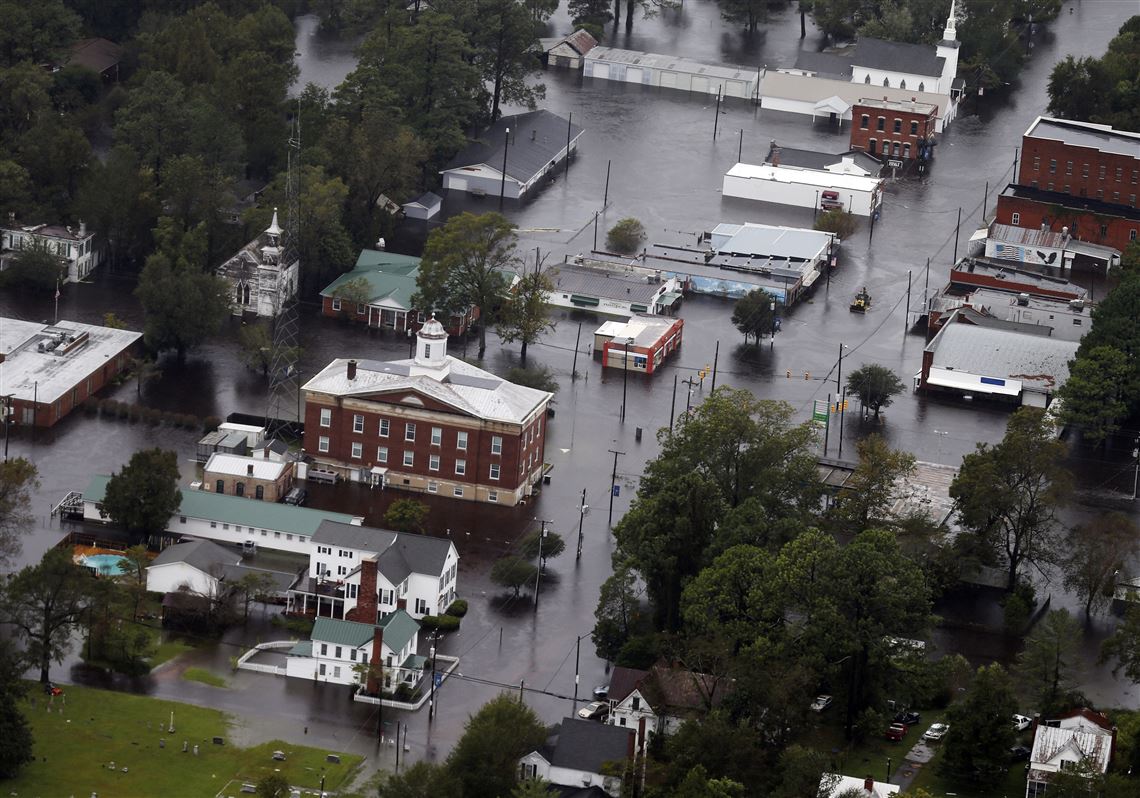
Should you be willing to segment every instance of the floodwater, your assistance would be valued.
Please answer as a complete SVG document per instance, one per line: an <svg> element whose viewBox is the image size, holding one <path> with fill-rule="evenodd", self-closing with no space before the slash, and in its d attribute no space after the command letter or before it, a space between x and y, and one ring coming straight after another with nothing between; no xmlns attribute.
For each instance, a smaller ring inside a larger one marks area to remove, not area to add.
<svg viewBox="0 0 1140 798"><path fill-rule="evenodd" d="M440 651L460 656L459 674L440 689L436 717L385 712L386 723L407 723L411 758L442 758L461 733L464 719L501 688L525 683L527 702L551 723L571 712L576 660L580 662L580 695L607 678L588 638L599 586L609 573L613 542L607 523L613 450L619 450L615 520L628 508L645 461L658 452L654 433L688 402L699 403L711 384L673 394L674 377L685 379L717 359L717 382L791 403L802 419L835 388L839 347L844 344L843 373L868 361L890 366L908 383L919 367L924 336L905 330L906 288L910 272L913 307L919 304L930 257L929 287L942 286L953 257L955 218L962 207L961 247L980 220L985 181L990 180L989 209L1010 173L1021 134L1047 103L1045 87L1051 65L1065 54L1098 55L1135 6L1130 2L1077 2L1037 39L1034 57L1008 95L971 104L943 138L929 176L892 184L872 242L865 227L843 246L838 271L787 317L775 342L748 348L729 322L731 304L705 296L686 299L680 313L686 324L683 349L656 377L629 379L626 423L619 422L623 383L584 353L598 318L556 310L557 329L530 350L530 358L551 368L561 383L546 453L554 468L551 485L527 508L486 508L434 499L429 531L452 537L461 551L460 587L472 605L460 631L441 640ZM573 118L587 130L571 170L524 205L508 202L504 210L522 229L520 250L530 255L536 246L554 261L592 248L594 212L600 212L600 234L626 215L642 219L653 242L683 242L723 220L810 225L811 211L723 199L720 179L742 148L745 161L763 157L771 140L792 146L844 150L848 135L801 118L760 112L744 102L725 102L713 141L715 102L703 97L581 78L576 72L550 70L541 76L547 87L545 107ZM233 675L226 693L178 678L182 663L128 687L188 701L221 705L241 716L249 740L277 737L370 753L376 710L349 704L343 690L244 672ZM116 470L139 448L161 444L189 458L197 433L85 417L81 412L47 433L13 435L12 453L32 457L42 474L35 500L37 530L25 540L23 562L34 561L65 532L46 512L67 490L82 489L91 474ZM691 3L650 20L637 20L634 35L606 43L697 58L774 66L792 61L800 44L798 15L786 11L751 41L724 26L713 3ZM956 464L977 442L999 440L1009 414L1006 408L905 394L884 412L882 425L862 424L850 413L843 435L844 457L851 457L858 437L875 430L922 460ZM196 352L181 370L171 364L162 379L141 388L146 405L204 415L265 411L264 383L241 363L230 333ZM510 600L487 581L487 564L542 518L567 538L568 552L549 563L537 608L529 594ZM312 374L334 357L405 358L407 341L322 319L307 308L302 322L303 374ZM103 277L93 285L65 287L59 317L98 322L110 310L138 329L141 319L128 285ZM297 23L302 78L331 86L352 68L351 45L317 35L314 18L302 16ZM377 524L393 494L342 484L313 488L311 505L358 513ZM1130 484L1118 451L1107 466L1087 452L1076 453L1080 477L1098 490L1091 509ZM261 624L191 656L188 662L224 669L240 642L283 635ZM1091 670L1085 689L1094 701L1139 705L1131 691L1102 668ZM966 650L977 661L1011 654L983 636L940 634L935 643ZM51 301L0 295L0 313L24 318L51 317ZM518 362L518 346L501 347L492 335L484 367L500 373ZM445 212L497 209L497 200L447 198ZM875 300L865 317L846 311L852 295L865 285ZM581 561L574 558L582 489L588 504ZM1040 587L1059 606L1072 604L1055 580ZM1109 626L1098 621L1089 632L1090 659ZM95 678L68 662L57 671L77 680ZM413 242L430 228L420 223L399 239ZM576 380L571 379L579 322L582 334ZM396 750L388 745L376 756L390 767ZM137 389L126 383L114 395L128 399ZM608 203L603 209L607 165L611 164ZM829 454L837 455L838 430L832 430Z"/></svg>

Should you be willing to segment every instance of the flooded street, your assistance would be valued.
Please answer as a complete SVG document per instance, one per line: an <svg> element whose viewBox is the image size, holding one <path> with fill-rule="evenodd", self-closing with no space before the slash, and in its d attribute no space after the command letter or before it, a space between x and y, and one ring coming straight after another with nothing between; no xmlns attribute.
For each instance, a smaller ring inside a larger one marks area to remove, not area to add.
<svg viewBox="0 0 1140 798"><path fill-rule="evenodd" d="M613 541L606 522L614 448L620 451L614 521L630 506L644 463L658 452L655 431L711 390L708 380L689 397L683 383L673 403L674 376L685 380L720 354L716 384L747 388L760 397L788 401L805 420L814 401L835 391L837 355L845 343L844 373L870 361L890 367L909 385L920 364L925 336L905 330L907 278L912 278L911 306L920 304L928 256L931 289L943 286L953 257L956 214L963 209L959 251L980 220L985 182L990 182L989 209L1008 180L1023 130L1045 108L1048 73L1061 56L1100 54L1136 3L1073 0L1074 14L1063 13L1036 41L1035 55L1008 96L972 101L942 139L928 178L893 183L871 242L865 225L843 246L836 274L789 314L776 341L748 347L730 323L731 303L708 297L686 297L680 313L686 324L681 352L651 378L629 377L626 422L619 421L623 381L584 353L601 318L554 309L557 329L530 350L530 360L550 367L560 382L546 450L553 481L531 505L512 509L433 500L429 532L452 537L460 551L459 588L472 605L460 631L443 639L440 651L461 657L458 673L441 688L436 719L385 710L386 721L407 723L411 758L442 758L460 735L465 718L505 685L526 685L526 701L550 723L571 712L577 638L582 638L580 695L607 679L589 638L599 586L609 574ZM504 211L521 229L520 250L533 260L536 246L554 262L592 248L594 214L599 211L599 239L621 217L639 217L654 243L683 243L720 222L759 222L810 227L812 211L721 198L721 180L742 145L744 160L761 160L771 142L837 152L847 149L847 132L755 108L742 100L725 103L713 141L715 102L703 97L583 78L576 72L551 69L540 76L548 88L544 106L586 128L571 169L524 206L508 202ZM233 674L226 692L180 679L181 661L133 687L156 695L221 707L245 718L243 732L251 740L279 737L373 755L375 708L351 704L344 690L245 672ZM34 562L67 532L47 512L68 490L82 490L90 475L117 470L138 449L155 445L178 451L188 481L197 432L91 418L79 411L47 433L14 429L9 451L35 461L42 480L34 502L38 528L26 538L21 564ZM874 430L923 461L955 464L979 442L1000 440L1010 411L1004 407L931 398L906 392L884 411L881 426L848 417L842 451L850 459L858 437ZM683 9L636 22L634 36L604 43L708 60L772 66L791 63L800 45L798 15L785 10L752 42L726 30L714 3L689 1ZM233 320L228 335L193 353L183 369L169 363L161 379L143 386L140 399L149 406L206 416L265 412L265 383L241 363ZM550 562L536 609L529 596L507 600L487 580L488 564L536 523L547 519L567 540L567 552ZM407 358L408 341L323 319L307 306L302 319L303 377L337 357ZM65 286L59 317L99 324L108 311L141 330L141 317L129 284L101 275L94 284ZM351 45L319 35L313 16L297 20L300 78L331 87L352 68ZM310 505L363 515L379 526L387 502L402 495L346 484L312 487ZM286 636L263 622L186 658L224 672L240 643ZM1131 473L1078 452L1074 459L1085 485L1109 492L1130 488ZM1093 667L1084 690L1093 701L1140 706L1132 688ZM0 294L0 315L29 319L51 318L51 301ZM518 346L500 347L492 334L484 367L499 374L518 363ZM1010 656L989 640L954 638L976 661ZM451 197L443 211L497 210L497 200ZM865 285L875 301L866 316L847 312L852 295ZM574 560L582 489L588 494L582 559ZM1039 590L1061 607L1069 604L1057 580ZM1091 660L1108 626L1099 621L1086 640ZM137 387L130 381L108 395L132 401ZM579 323L582 334L576 380L571 378ZM407 243L427 234L422 224L400 238ZM608 206L603 208L607 162L612 163ZM378 761L391 766L396 750L387 746ZM560 15L552 26L561 33L568 25ZM836 455L837 434L832 430L829 454Z"/></svg>

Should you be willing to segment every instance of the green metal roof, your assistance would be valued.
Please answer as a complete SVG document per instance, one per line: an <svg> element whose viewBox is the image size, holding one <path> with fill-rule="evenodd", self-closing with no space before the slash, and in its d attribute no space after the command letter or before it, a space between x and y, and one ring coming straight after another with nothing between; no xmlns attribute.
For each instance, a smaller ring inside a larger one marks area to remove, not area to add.
<svg viewBox="0 0 1140 798"><path fill-rule="evenodd" d="M262 501L250 498L225 495L183 487L179 515L237 525L260 528L311 537L323 521L328 520L351 523L353 516L346 514ZM105 475L96 475L91 478L83 496L85 501L101 502L104 498L109 477Z"/></svg>
<svg viewBox="0 0 1140 798"><path fill-rule="evenodd" d="M418 622L414 619L404 610L399 609L383 617L378 624L384 629L383 641L385 645L393 651L398 652L417 634L420 628Z"/></svg>
<svg viewBox="0 0 1140 798"><path fill-rule="evenodd" d="M308 657L312 656L312 640L301 640L286 652L288 656Z"/></svg>
<svg viewBox="0 0 1140 798"><path fill-rule="evenodd" d="M370 642L374 635L374 627L367 624L324 617L317 617L311 635L311 640L315 642L329 643L337 645L346 645L354 648L358 648Z"/></svg>
<svg viewBox="0 0 1140 798"><path fill-rule="evenodd" d="M411 298L415 294L420 258L374 250L361 250L356 265L352 270L340 276L321 291L321 296L332 296L337 289L354 280L361 279L368 285L369 303L378 303L385 300L406 310L412 310Z"/></svg>

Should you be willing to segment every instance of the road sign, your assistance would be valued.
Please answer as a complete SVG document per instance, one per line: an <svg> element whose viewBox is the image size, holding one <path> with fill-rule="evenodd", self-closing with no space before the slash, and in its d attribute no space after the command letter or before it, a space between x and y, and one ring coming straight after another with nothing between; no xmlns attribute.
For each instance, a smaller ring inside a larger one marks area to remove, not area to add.
<svg viewBox="0 0 1140 798"><path fill-rule="evenodd" d="M823 425L827 425L828 417L829 403L825 401L813 400L813 409L812 418L813 422Z"/></svg>
<svg viewBox="0 0 1140 798"><path fill-rule="evenodd" d="M443 678L443 672L436 672L434 675L434 679L435 687L439 688L442 682Z"/></svg>
<svg viewBox="0 0 1140 798"><path fill-rule="evenodd" d="M612 494L615 498L620 496L620 485L615 484L613 485Z"/></svg>
<svg viewBox="0 0 1140 798"><path fill-rule="evenodd" d="M896 159L888 159L888 166L892 168L901 168L903 165L903 161Z"/></svg>

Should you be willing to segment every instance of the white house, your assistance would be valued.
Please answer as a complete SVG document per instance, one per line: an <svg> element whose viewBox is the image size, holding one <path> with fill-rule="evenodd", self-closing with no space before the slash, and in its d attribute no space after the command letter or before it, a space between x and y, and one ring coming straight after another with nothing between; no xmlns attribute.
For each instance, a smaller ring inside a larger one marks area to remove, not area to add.
<svg viewBox="0 0 1140 798"><path fill-rule="evenodd" d="M843 209L857 215L868 216L882 204L883 179L852 173L781 165L736 163L724 176L722 190L724 196L809 208L819 207L822 199L828 192L832 193L842 205Z"/></svg>
<svg viewBox="0 0 1140 798"><path fill-rule="evenodd" d="M521 779L542 778L554 785L569 787L598 787L611 796L619 796L621 789L621 773L625 763L633 758L635 750L633 732L624 729L575 718L564 718L559 726L555 727L544 745L521 758L519 763Z"/></svg>
<svg viewBox="0 0 1140 798"><path fill-rule="evenodd" d="M313 549L308 573L291 588L287 612L326 614L367 623L396 609L405 610L414 618L443 613L456 598L456 582L459 554L450 539L412 533L403 533L327 520L319 526L312 538Z"/></svg>
<svg viewBox="0 0 1140 798"><path fill-rule="evenodd" d="M171 518L166 531L171 534L208 539L220 544L230 544L248 548L262 548L311 555L313 535L323 521L330 520L348 524L360 524L364 518L345 514L254 500L253 498L219 494L185 487L181 489L182 498L180 508ZM83 493L83 516L86 521L108 523L101 506L110 476L94 475Z"/></svg>
<svg viewBox="0 0 1140 798"><path fill-rule="evenodd" d="M147 591L160 593L185 592L211 598L219 597L229 587L249 574L265 575L269 580L269 592L284 593L293 579L293 574L241 565L243 557L236 550L224 548L205 539L167 546L147 567Z"/></svg>
<svg viewBox="0 0 1140 798"><path fill-rule="evenodd" d="M607 720L608 724L633 730L640 748L653 734L672 734L687 720L702 716L720 703L732 685L724 679L658 663L647 671L618 666L613 669L608 696L611 709Z"/></svg>
<svg viewBox="0 0 1140 798"><path fill-rule="evenodd" d="M1107 717L1083 707L1060 718L1042 722L1034 729L1034 740L1027 775L1026 798L1035 798L1047 794L1048 784L1054 773L1070 770L1083 763L1096 773L1105 773L1112 759L1117 731Z"/></svg>
<svg viewBox="0 0 1140 798"><path fill-rule="evenodd" d="M250 313L260 317L274 318L279 314L284 304L296 294L298 283L299 259L289 259L284 247L283 232L278 223L277 213L275 209L271 225L215 270L217 275L230 284L232 309L235 315Z"/></svg>
<svg viewBox="0 0 1140 798"><path fill-rule="evenodd" d="M827 798L838 798L845 797L853 793L863 798L888 798L899 793L899 786L886 783L879 783L869 776L862 779L838 774L824 773L821 778L820 786L821 790L828 789Z"/></svg>
<svg viewBox="0 0 1140 798"><path fill-rule="evenodd" d="M95 246L95 234L87 230L86 224L81 220L75 230L69 226L42 224L17 227L13 221L6 227L0 228L0 270L23 250L36 245L43 245L48 252L58 257L66 267L66 275L61 274L64 282L77 283L87 278L93 270L101 264L103 257L102 249Z"/></svg>
<svg viewBox="0 0 1140 798"><path fill-rule="evenodd" d="M402 683L415 686L422 674L425 658L417 655L419 624L403 611L398 610L387 615L375 624L367 624L329 618L316 618L309 640L301 641L288 651L286 663L286 676L340 684L366 684L370 678L378 680L382 668L384 689L390 690ZM382 664L377 667L377 658Z"/></svg>

